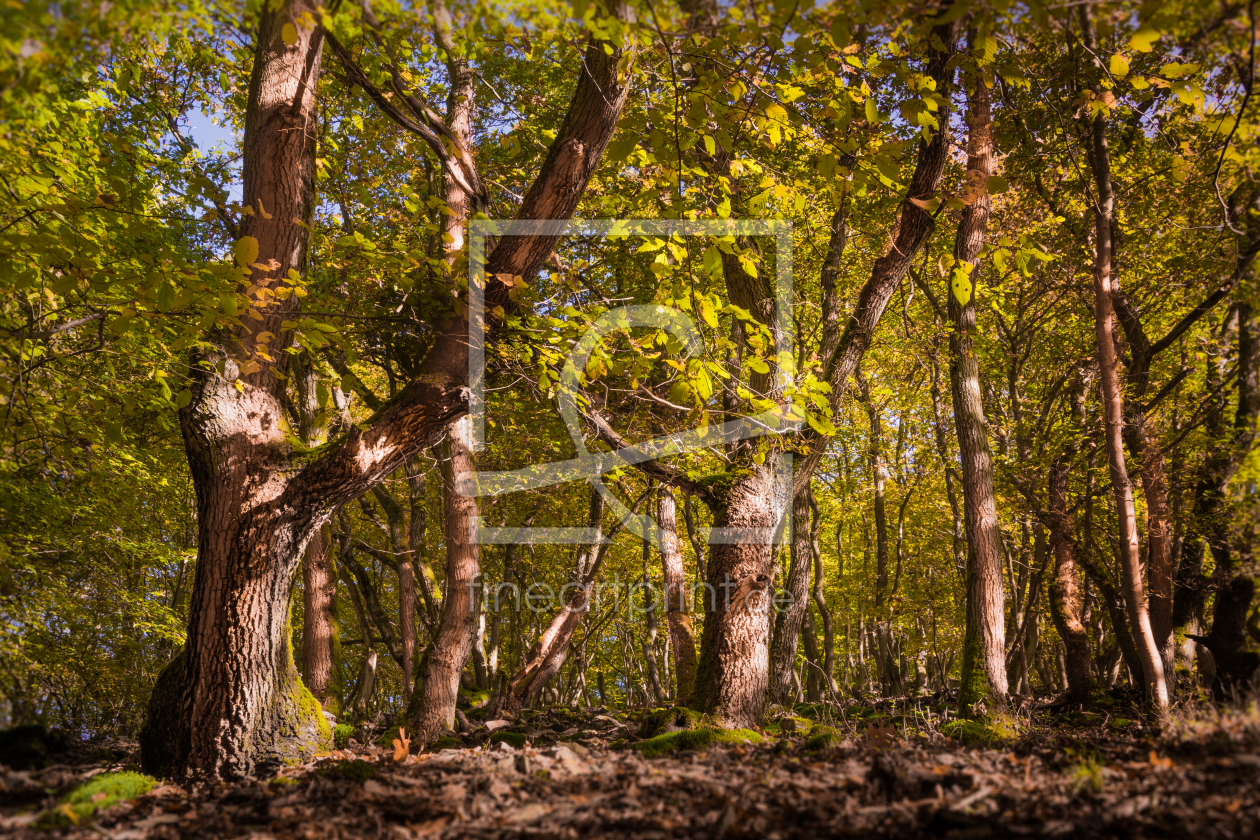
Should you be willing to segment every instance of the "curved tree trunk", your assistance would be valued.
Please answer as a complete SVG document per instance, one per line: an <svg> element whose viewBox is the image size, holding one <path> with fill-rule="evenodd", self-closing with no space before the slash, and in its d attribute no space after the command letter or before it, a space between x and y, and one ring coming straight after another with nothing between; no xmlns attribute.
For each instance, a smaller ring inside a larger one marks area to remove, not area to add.
<svg viewBox="0 0 1260 840"><path fill-rule="evenodd" d="M989 90L979 73L969 92L968 172L975 180L964 199L970 201L960 220L954 251L956 261L948 297L948 310L953 327L950 338L950 378L961 465L965 526L968 542L967 605L959 707L966 716L982 701L991 711L1006 705L1008 685L1005 663L1004 598L1001 570L1002 545L993 486L987 423L984 411L978 359L973 345L976 328L975 296L981 271L978 260L982 248L991 204L985 183L992 173L992 149Z"/></svg>
<svg viewBox="0 0 1260 840"><path fill-rule="evenodd" d="M660 492L657 521L661 531L661 549L663 572L665 607L674 661L676 688L676 704L686 706L694 688L696 668L696 649L694 632L691 620L688 586L677 534L676 507L672 491L663 487Z"/></svg>
<svg viewBox="0 0 1260 840"><path fill-rule="evenodd" d="M437 443L449 424L467 412L467 328L461 317L451 318L413 380L362 430L353 427L342 439L308 460L296 461L284 433L285 374L276 360L290 333L282 324L297 311L298 296L272 296L291 272L304 275L314 202L316 101L321 55L326 33L305 26L321 9L303 0L262 8L245 117L243 179L244 204L250 208L235 248L240 298L248 291L253 316L213 334L218 347L194 358L190 369L192 400L179 414L198 502L199 550L185 651L158 679L141 743L144 765L161 775L211 779L250 774L259 762L283 761L331 744L331 733L318 705L301 684L290 650L288 595L307 543L338 507L379 483L419 450ZM624 51L591 36L565 120L518 213L521 219L567 219L572 215L612 134L628 91L617 72ZM556 237L510 236L491 253L486 267L488 309L513 306L501 275L531 277L547 259Z"/></svg>
<svg viewBox="0 0 1260 840"><path fill-rule="evenodd" d="M1096 337L1096 355L1099 366L1105 418L1105 445L1118 518L1119 551L1124 581L1122 587L1130 625L1142 665L1142 677L1147 695L1161 713L1166 711L1169 701L1162 660L1152 632L1142 573L1134 498L1127 468L1123 443L1124 417L1124 400L1119 377L1119 362L1115 343L1114 282L1112 275L1112 230L1114 207L1105 116L1099 114L1087 123L1088 133L1085 139L1096 192L1092 197L1095 222L1094 260L1094 306ZM1092 49L1094 40L1088 5L1080 7L1086 45Z"/></svg>

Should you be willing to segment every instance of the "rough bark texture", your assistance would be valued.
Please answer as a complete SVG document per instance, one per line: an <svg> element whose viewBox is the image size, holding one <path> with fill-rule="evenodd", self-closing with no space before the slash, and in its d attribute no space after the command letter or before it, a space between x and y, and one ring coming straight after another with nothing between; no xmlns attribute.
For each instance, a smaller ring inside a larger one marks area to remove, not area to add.
<svg viewBox="0 0 1260 840"><path fill-rule="evenodd" d="M336 714L340 714L340 700L335 671L336 662L340 654L340 636L335 613L336 578L332 565L331 539L326 526L315 533L308 545L303 561L303 584L304 600L302 650L302 677L308 689L324 708Z"/></svg>
<svg viewBox="0 0 1260 840"><path fill-rule="evenodd" d="M146 764L165 774L209 779L249 774L258 763L330 745L327 722L300 683L288 649L288 594L307 542L340 505L359 496L404 464L416 452L437 443L449 424L467 411L467 337L462 318L453 318L410 383L364 430L356 428L310 460L287 445L283 431L284 378L273 360L289 338L280 324L296 310L297 296L281 301L255 302L263 320L242 319L247 326L211 336L219 348L192 360L191 403L181 411L181 423L198 502L199 552L186 646L177 677L183 687L155 693L142 746ZM236 253L243 288L275 289L290 271L305 272L314 187L315 99L324 34L302 24L320 10L302 0L260 11L254 66L246 107L243 168L244 204L254 209L244 220ZM627 92L617 73L624 51L592 38L566 118L519 214L523 218L561 219L571 217L613 131ZM515 236L491 253L487 267L487 305L512 305L499 275L531 276L547 258L553 241ZM296 22L297 40L286 45L282 29Z"/></svg>
<svg viewBox="0 0 1260 840"><path fill-rule="evenodd" d="M774 620L774 633L770 645L770 703L790 704L796 695L794 676L796 672L796 645L809 603L809 579L814 559L810 549L809 510L809 488L802 493L798 492L792 500L792 539L787 578L782 588L787 592L787 604L777 611Z"/></svg>
<svg viewBox="0 0 1260 840"><path fill-rule="evenodd" d="M1104 406L1105 444L1118 521L1119 551L1123 576L1123 592L1130 626L1142 665L1142 677L1148 697L1160 711L1166 710L1169 702L1162 660L1152 632L1142 573L1134 498L1126 463L1123 441L1124 419L1124 399L1120 382L1115 330L1114 301L1115 290L1112 272L1112 230L1114 207L1105 116L1100 114L1087 121L1086 141L1094 183L1093 208L1095 223L1094 259L1094 309L1096 333L1096 350ZM1088 43L1093 41L1088 7L1083 5L1081 15Z"/></svg>
<svg viewBox="0 0 1260 840"><path fill-rule="evenodd" d="M663 487L659 500L657 521L661 531L661 550L666 614L673 656L676 687L676 704L686 706L694 688L696 668L696 642L691 617L688 583L677 536L676 507L672 491Z"/></svg>
<svg viewBox="0 0 1260 840"><path fill-rule="evenodd" d="M991 202L986 183L992 172L992 149L989 90L979 73L969 92L968 187L967 204L959 224L954 249L955 265L947 307L953 329L950 336L950 379L961 466L964 520L968 543L967 604L959 706L963 714L971 714L981 700L992 711L1005 705L1008 687L1005 663L1004 596L1001 572L1002 545L993 486L988 427L983 404L979 362L974 346L976 327L976 298L981 270L978 261L984 242Z"/></svg>
<svg viewBox="0 0 1260 840"><path fill-rule="evenodd" d="M781 512L776 509L774 473L767 462L729 478L726 486L715 489L712 505L715 528L740 529L748 538L737 543L710 543L706 580L713 590L705 595L705 618L692 708L710 714L725 728L741 728L756 725L765 712L770 624L771 542Z"/></svg>
<svg viewBox="0 0 1260 840"><path fill-rule="evenodd" d="M479 585L479 548L476 542L475 521L479 513L476 499L459 492L462 477L475 469L471 449L471 422L465 417L451 425L442 463L442 475L445 500L446 586L438 632L423 660L415 692L407 714L408 722L417 741L428 743L436 740L446 730L453 729L461 674L470 654L475 626L475 590Z"/></svg>

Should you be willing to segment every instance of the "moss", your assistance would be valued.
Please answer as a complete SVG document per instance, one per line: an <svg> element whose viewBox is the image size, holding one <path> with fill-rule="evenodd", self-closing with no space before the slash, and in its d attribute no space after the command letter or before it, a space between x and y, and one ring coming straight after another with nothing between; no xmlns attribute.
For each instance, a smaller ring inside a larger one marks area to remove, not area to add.
<svg viewBox="0 0 1260 840"><path fill-rule="evenodd" d="M962 743L994 746L1017 737L1022 733L1022 727L1017 719L1009 715L996 715L988 718L953 720L940 727L943 734Z"/></svg>
<svg viewBox="0 0 1260 840"><path fill-rule="evenodd" d="M337 724L333 729L333 737L335 745L338 749L344 748L355 731L355 727L348 724Z"/></svg>
<svg viewBox="0 0 1260 840"><path fill-rule="evenodd" d="M361 782L374 777L377 769L370 763L362 760L344 760L321 768L318 774L324 777L332 777Z"/></svg>
<svg viewBox="0 0 1260 840"><path fill-rule="evenodd" d="M807 735L817 724L803 717L791 716L784 716L771 722L767 728L770 731L776 732L791 736Z"/></svg>
<svg viewBox="0 0 1260 840"><path fill-rule="evenodd" d="M668 709L659 709L649 712L643 716L638 732L639 736L644 739L651 738L664 733L701 728L704 717L701 713L684 707L679 706Z"/></svg>
<svg viewBox="0 0 1260 840"><path fill-rule="evenodd" d="M447 749L461 749L465 746L464 742L457 738L451 737L440 737L426 748L431 752L437 752Z"/></svg>
<svg viewBox="0 0 1260 840"><path fill-rule="evenodd" d="M458 693L461 705L466 704L470 707L475 709L486 705L493 695L493 689L477 690L469 690L460 688Z"/></svg>
<svg viewBox="0 0 1260 840"><path fill-rule="evenodd" d="M961 669L961 680L958 703L959 714L964 718L971 718L978 713L977 707L989 699L991 695L991 689L983 663L979 628L969 628L965 638Z"/></svg>
<svg viewBox="0 0 1260 840"><path fill-rule="evenodd" d="M725 730L711 729L695 729L666 733L635 744L634 749L639 751L645 758L654 758L679 750L702 750L712 745L725 743L736 744L748 742L761 743L764 739L759 733L744 729Z"/></svg>
<svg viewBox="0 0 1260 840"><path fill-rule="evenodd" d="M153 777L135 772L126 771L99 774L67 794L56 808L46 814L41 822L48 827L66 827L72 824L77 825L91 818L99 811L107 809L116 803L136 798L152 790L158 784Z"/></svg>
<svg viewBox="0 0 1260 840"><path fill-rule="evenodd" d="M816 751L833 748L843 743L844 737L841 733L832 728L819 726L814 728L813 732L804 744L804 748L809 751Z"/></svg>
<svg viewBox="0 0 1260 840"><path fill-rule="evenodd" d="M1124 718L1116 718L1110 722L1110 727L1118 729L1123 729L1131 727L1135 724L1135 721Z"/></svg>
<svg viewBox="0 0 1260 840"><path fill-rule="evenodd" d="M527 742L527 737L524 733L514 732L500 731L491 734L488 740L487 744L506 743L515 748L521 748L525 746Z"/></svg>
<svg viewBox="0 0 1260 840"><path fill-rule="evenodd" d="M628 743L626 738L620 738L609 743L607 747L610 750L620 750L625 749Z"/></svg>
<svg viewBox="0 0 1260 840"><path fill-rule="evenodd" d="M822 704L797 703L793 708L797 715L808 719L817 720L820 716L825 708Z"/></svg>

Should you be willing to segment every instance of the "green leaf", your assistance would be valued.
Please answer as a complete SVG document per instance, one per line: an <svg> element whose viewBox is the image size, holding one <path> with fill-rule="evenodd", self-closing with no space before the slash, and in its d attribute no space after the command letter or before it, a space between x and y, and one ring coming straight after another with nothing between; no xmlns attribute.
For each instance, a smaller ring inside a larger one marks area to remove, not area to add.
<svg viewBox="0 0 1260 840"><path fill-rule="evenodd" d="M1109 63L1109 71L1111 75L1117 78L1124 78L1129 74L1130 66L1127 57L1120 53L1116 53L1111 56Z"/></svg>
<svg viewBox="0 0 1260 840"><path fill-rule="evenodd" d="M157 309L162 312L166 312L170 310L174 302L176 292L173 284L168 281L158 286L156 296Z"/></svg>
<svg viewBox="0 0 1260 840"><path fill-rule="evenodd" d="M1160 71L1161 75L1169 79L1177 79L1192 75L1198 72L1200 65L1196 64L1183 64L1174 62L1163 66Z"/></svg>
<svg viewBox="0 0 1260 840"><path fill-rule="evenodd" d="M176 394L174 402L177 409L181 409L190 404L193 395L189 389L184 389Z"/></svg>

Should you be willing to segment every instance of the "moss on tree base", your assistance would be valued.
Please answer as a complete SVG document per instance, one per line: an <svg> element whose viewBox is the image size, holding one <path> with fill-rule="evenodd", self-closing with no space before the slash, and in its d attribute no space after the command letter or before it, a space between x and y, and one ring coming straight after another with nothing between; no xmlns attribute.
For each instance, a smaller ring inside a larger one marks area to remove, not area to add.
<svg viewBox="0 0 1260 840"><path fill-rule="evenodd" d="M277 680L273 703L258 715L251 728L250 741L245 751L249 763L255 767L272 768L304 762L317 753L335 748L333 732L320 704L303 683L290 657ZM157 778L182 778L186 769L191 750L191 739L184 703L184 671L185 655L182 650L159 674L150 701L147 720L139 735L142 768Z"/></svg>

